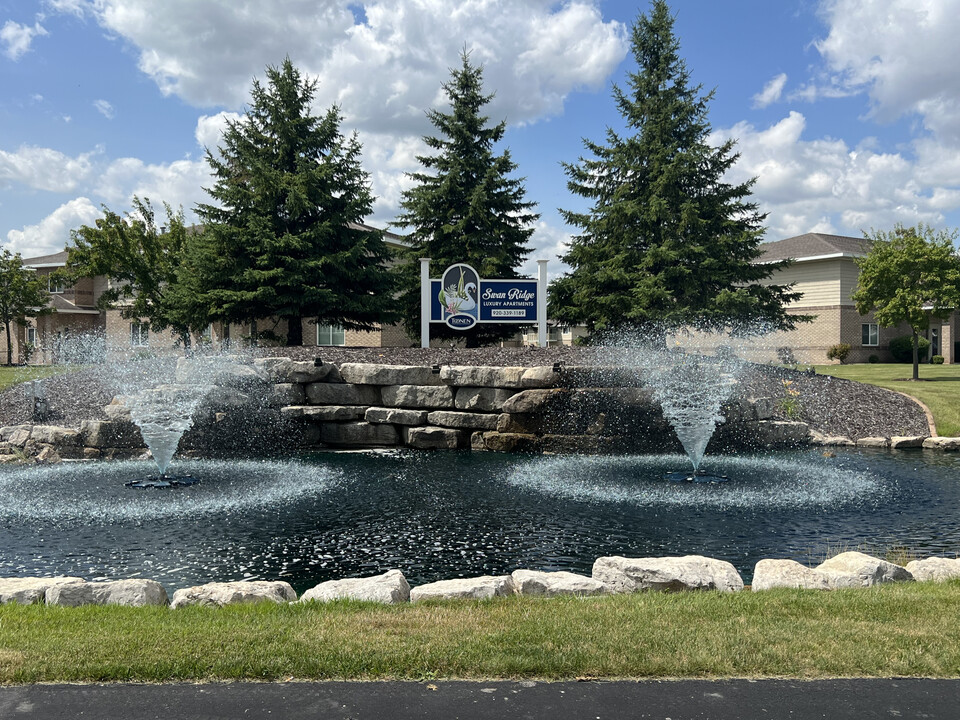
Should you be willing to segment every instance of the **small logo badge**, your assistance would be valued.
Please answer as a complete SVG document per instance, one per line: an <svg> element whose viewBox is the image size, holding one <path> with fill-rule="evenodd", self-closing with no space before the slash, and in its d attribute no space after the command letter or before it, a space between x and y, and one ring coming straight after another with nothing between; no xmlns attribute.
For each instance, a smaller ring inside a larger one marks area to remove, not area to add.
<svg viewBox="0 0 960 720"><path fill-rule="evenodd" d="M457 330L466 330L474 326L477 321L474 316L466 314L456 314L447 317L445 322L450 327Z"/></svg>

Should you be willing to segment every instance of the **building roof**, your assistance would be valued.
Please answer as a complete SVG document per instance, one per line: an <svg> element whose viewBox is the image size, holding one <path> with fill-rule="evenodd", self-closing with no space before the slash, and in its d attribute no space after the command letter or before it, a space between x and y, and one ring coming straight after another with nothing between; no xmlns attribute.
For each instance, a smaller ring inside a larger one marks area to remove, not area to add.
<svg viewBox="0 0 960 720"><path fill-rule="evenodd" d="M66 266L68 252L65 250L56 253L48 255L31 257L22 259L24 266L31 267L55 267Z"/></svg>
<svg viewBox="0 0 960 720"><path fill-rule="evenodd" d="M81 306L69 301L62 294L51 294L49 305L55 309L57 313L76 314L100 314L100 310L92 306Z"/></svg>
<svg viewBox="0 0 960 720"><path fill-rule="evenodd" d="M808 233L774 242L760 244L761 256L757 262L764 263L793 259L798 261L839 257L861 257L868 251L870 242L868 239L817 233Z"/></svg>

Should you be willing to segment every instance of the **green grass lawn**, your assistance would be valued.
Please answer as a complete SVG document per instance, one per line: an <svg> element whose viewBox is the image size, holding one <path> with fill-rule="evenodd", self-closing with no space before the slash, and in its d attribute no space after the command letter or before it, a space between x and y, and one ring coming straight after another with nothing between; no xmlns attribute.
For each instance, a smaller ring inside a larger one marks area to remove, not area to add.
<svg viewBox="0 0 960 720"><path fill-rule="evenodd" d="M412 679L731 677L960 677L960 623L956 622L960 582L906 583L858 590L818 591L782 590L728 594L701 592L671 594L645 593L584 599L511 597L486 601L460 601L384 606L343 601L325 604L277 605L268 603L211 608L169 608L0 606L0 683L123 681L143 682L246 679Z"/></svg>
<svg viewBox="0 0 960 720"><path fill-rule="evenodd" d="M927 405L933 414L939 435L960 436L960 365L941 365L921 364L919 368L919 381L911 381L912 364L852 364L848 365L819 365L815 367L818 373L875 385L905 393L918 399Z"/></svg>
<svg viewBox="0 0 960 720"><path fill-rule="evenodd" d="M54 366L0 366L0 390L3 390L13 385L27 381L43 378L66 373L71 371L76 368L69 366L56 365Z"/></svg>

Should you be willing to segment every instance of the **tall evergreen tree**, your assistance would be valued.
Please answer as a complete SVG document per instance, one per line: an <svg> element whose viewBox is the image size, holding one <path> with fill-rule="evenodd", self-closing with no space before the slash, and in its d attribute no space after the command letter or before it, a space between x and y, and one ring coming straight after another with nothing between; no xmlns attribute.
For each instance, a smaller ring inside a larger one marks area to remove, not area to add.
<svg viewBox="0 0 960 720"><path fill-rule="evenodd" d="M361 166L361 146L355 134L345 139L339 130L342 118L336 106L319 118L309 112L317 81L305 80L287 57L280 67L267 67L267 86L254 79L251 106L240 120L228 123L218 155L207 151L207 159L217 180L208 193L216 203L198 205L198 212L206 227L188 250L184 273L181 279L193 297L188 314L194 324L205 315L212 320L241 322L277 316L288 321L287 345L303 345L302 323L304 319L351 329L373 329L377 323L395 322L394 280L385 265L390 255L380 233L358 226L372 210L373 201L368 175Z"/></svg>
<svg viewBox="0 0 960 720"><path fill-rule="evenodd" d="M451 71L451 79L442 86L451 104L449 114L432 108L426 114L441 136L424 136L424 142L435 154L417 157L424 171L408 175L417 183L403 194L402 210L396 225L411 229L408 239L412 244L401 267L403 289L401 299L407 331L413 337L419 337L420 328L419 257L430 257L433 270L440 271L455 263L467 263L476 269L482 278L512 278L518 276L518 268L529 252L527 244L539 215L533 212L534 203L526 202L523 179L510 177L517 167L507 150L495 155L494 147L505 135L506 121L489 127L489 117L480 113L493 96L483 94L483 70L470 63L469 55L465 50L461 56L461 67ZM512 336L517 326L483 324L462 333L434 323L430 334L436 338L464 338L469 347Z"/></svg>
<svg viewBox="0 0 960 720"><path fill-rule="evenodd" d="M628 91L615 86L613 94L629 135L607 129L606 144L583 141L591 157L564 165L570 191L592 203L588 211L560 210L568 223L579 229L563 259L572 269L551 286L550 317L572 324L583 324L600 333L626 327L696 325L717 327L760 320L775 328L790 329L803 317L787 315L784 304L798 297L788 286L760 283L783 265L753 263L759 256L764 216L749 198L753 182L729 185L723 177L738 159L733 140L714 147L709 144L708 104L714 93L701 94L701 86L692 86L673 31L673 18L665 1L654 0L649 16L641 14L632 27L632 53L638 68L628 76Z"/></svg>

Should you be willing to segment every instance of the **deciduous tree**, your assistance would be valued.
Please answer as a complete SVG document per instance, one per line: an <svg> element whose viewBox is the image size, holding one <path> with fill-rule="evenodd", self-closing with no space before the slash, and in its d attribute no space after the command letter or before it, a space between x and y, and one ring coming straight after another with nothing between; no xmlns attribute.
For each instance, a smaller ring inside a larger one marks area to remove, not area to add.
<svg viewBox="0 0 960 720"><path fill-rule="evenodd" d="M0 322L5 327L7 354L6 365L13 365L13 351L11 326L15 324L24 327L27 323L26 318L49 314L53 310L48 306L49 298L45 278L38 277L35 271L24 266L19 253L13 253L8 249L4 249L0 255Z"/></svg>
<svg viewBox="0 0 960 720"><path fill-rule="evenodd" d="M878 324L886 328L905 323L910 326L912 334L913 380L919 380L919 363L918 350L919 334L929 328L931 318L944 319L960 306L960 263L954 245L957 231L936 230L922 223L913 228L897 224L892 231L875 231L864 235L871 243L868 254L856 260L859 270L858 284L852 296L858 312L862 315L872 311Z"/></svg>

